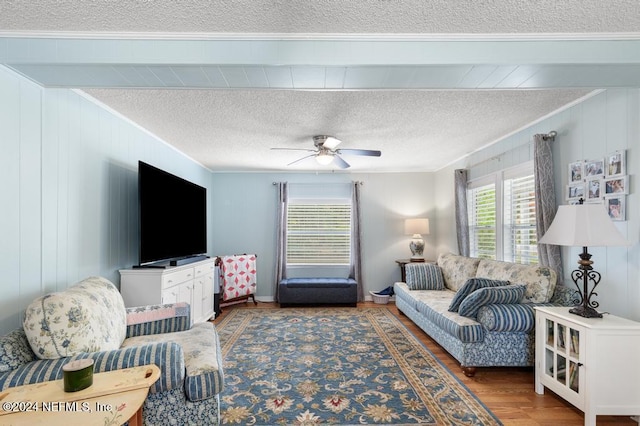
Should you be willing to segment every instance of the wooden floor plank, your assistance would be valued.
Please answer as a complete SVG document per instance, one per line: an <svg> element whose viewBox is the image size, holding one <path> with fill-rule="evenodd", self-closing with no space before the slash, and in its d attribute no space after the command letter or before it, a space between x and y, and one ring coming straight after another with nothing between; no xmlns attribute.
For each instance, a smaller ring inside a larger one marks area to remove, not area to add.
<svg viewBox="0 0 640 426"><path fill-rule="evenodd" d="M471 378L464 376L458 362L439 345L397 309L393 303L381 305L370 302L358 303L358 308L375 308L388 309L463 383L507 426L581 426L585 423L583 413L547 389L544 395L537 395L534 390L534 369L516 367L478 368L475 377ZM638 424L628 416L597 416L597 426L638 426ZM214 323L218 322L233 309L249 309L276 308L279 304L261 302L256 305L249 303L226 307Z"/></svg>

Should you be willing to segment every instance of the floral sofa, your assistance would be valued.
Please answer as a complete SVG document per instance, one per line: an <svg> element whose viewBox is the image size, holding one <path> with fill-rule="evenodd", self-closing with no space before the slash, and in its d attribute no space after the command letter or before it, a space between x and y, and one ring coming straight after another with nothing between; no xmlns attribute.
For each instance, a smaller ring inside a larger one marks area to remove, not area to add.
<svg viewBox="0 0 640 426"><path fill-rule="evenodd" d="M405 266L406 282L394 283L395 302L398 309L407 316L458 360L467 376L474 376L477 367L498 366L533 366L535 351L534 344L535 306L571 306L575 291L561 285L556 286L556 272L545 267L465 257L448 253L440 255L436 264L410 263Z"/></svg>
<svg viewBox="0 0 640 426"><path fill-rule="evenodd" d="M158 305L135 308L125 308L121 295L112 283L102 277L91 277L59 293L53 293L36 299L26 310L23 326L0 338L0 391L10 387L62 379L62 365L76 359L93 358L95 373L155 363L161 370L161 377L151 387L143 406L143 422L147 425L219 424L219 396L224 384L220 346L217 334L212 323L199 323L190 328L189 304Z"/></svg>

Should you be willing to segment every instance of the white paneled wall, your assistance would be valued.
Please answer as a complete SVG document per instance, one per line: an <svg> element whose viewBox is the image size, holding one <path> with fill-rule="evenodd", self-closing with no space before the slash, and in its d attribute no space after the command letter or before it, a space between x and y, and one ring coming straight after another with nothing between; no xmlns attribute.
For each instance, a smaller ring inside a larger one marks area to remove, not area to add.
<svg viewBox="0 0 640 426"><path fill-rule="evenodd" d="M49 292L61 290L87 276L102 275L119 285L118 269L129 267L138 262L137 162L143 160L208 188L209 202L212 197L211 172L140 128L73 91L64 89L44 89L0 66L0 178L2 185L0 216L0 293L0 334L18 327L25 307L36 297ZM210 214L208 228L212 222Z"/></svg>
<svg viewBox="0 0 640 426"><path fill-rule="evenodd" d="M453 195L453 170L457 168L469 168L471 179L490 172L515 165L533 158L531 146L533 134L555 130L559 133L553 144L556 191L556 198L559 204L565 204L565 189L568 179L567 167L569 162L602 158L617 150L627 150L627 172L630 178L630 193L627 197L626 222L615 222L616 226L630 243L630 247L614 247L608 248L590 247L589 252L593 255L594 269L602 273L602 280L597 290L600 310L640 321L640 211L640 197L637 177L640 170L640 89L612 89L600 93L582 102L552 116L436 173L435 181L437 185L436 194L439 221L438 236L438 252L457 251L455 228L454 214ZM563 260L565 275L565 284L573 286L568 274L577 267L579 248L563 248Z"/></svg>

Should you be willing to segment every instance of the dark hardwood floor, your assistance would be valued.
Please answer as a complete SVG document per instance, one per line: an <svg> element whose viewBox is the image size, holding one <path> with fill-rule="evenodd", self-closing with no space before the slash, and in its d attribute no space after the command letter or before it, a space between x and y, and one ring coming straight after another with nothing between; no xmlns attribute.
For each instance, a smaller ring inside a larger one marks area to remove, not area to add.
<svg viewBox="0 0 640 426"><path fill-rule="evenodd" d="M446 352L443 348L420 329L408 318L399 312L393 302L386 305L381 305L370 302L358 303L358 308L362 307L388 309L442 362L506 425L580 426L584 424L583 413L548 390L542 395L536 394L534 388L534 369L505 367L495 368L478 368L476 374L473 378L466 377L462 372L458 362ZM638 426L636 422L628 416L597 416L597 426L619 425ZM260 302L255 307L252 302L225 307L222 313L213 323L218 322L233 309L249 309L276 308L279 304Z"/></svg>

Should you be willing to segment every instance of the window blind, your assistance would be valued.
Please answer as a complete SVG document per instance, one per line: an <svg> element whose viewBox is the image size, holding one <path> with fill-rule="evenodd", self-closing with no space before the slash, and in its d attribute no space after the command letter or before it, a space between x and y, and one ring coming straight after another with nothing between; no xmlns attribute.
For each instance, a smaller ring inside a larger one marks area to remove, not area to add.
<svg viewBox="0 0 640 426"><path fill-rule="evenodd" d="M470 231L470 242L471 256L488 259L496 259L496 191L494 183L470 189L468 195L468 211Z"/></svg>
<svg viewBox="0 0 640 426"><path fill-rule="evenodd" d="M534 175L523 176L504 180L504 260L526 264L538 264L535 206L535 192Z"/></svg>
<svg viewBox="0 0 640 426"><path fill-rule="evenodd" d="M316 264L349 265L350 261L351 239L351 205L343 203L332 203L328 202L316 203L310 202L298 203L292 201L288 204L287 233L287 264L297 265Z"/></svg>

